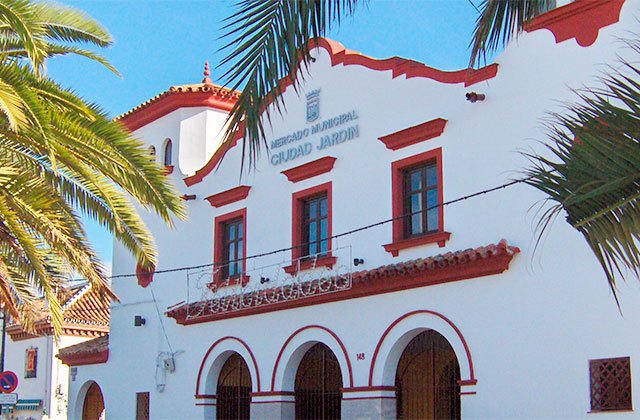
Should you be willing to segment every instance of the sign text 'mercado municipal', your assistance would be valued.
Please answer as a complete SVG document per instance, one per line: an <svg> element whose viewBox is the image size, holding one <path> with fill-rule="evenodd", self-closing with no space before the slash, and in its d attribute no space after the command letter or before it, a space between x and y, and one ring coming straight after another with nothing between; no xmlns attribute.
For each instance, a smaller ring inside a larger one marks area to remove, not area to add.
<svg viewBox="0 0 640 420"><path fill-rule="evenodd" d="M359 137L358 113L353 110L320 122L313 125L309 128L298 130L288 135L276 139L271 142L272 155L270 161L272 165L279 165L299 158L308 155L315 150L322 150L340 144L353 139ZM287 149L278 151L277 149L290 145Z"/></svg>

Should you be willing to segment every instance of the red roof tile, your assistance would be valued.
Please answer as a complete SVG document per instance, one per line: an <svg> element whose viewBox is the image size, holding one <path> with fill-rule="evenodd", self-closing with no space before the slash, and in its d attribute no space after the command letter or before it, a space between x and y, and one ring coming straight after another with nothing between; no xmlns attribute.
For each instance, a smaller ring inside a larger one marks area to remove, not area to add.
<svg viewBox="0 0 640 420"><path fill-rule="evenodd" d="M90 340L74 345L60 349L57 357L64 363L71 366L88 364L103 363L108 360L109 348L109 335L107 335Z"/></svg>
<svg viewBox="0 0 640 420"><path fill-rule="evenodd" d="M284 299L277 288L256 291L220 298L240 302L240 309L235 305L228 305L228 310L214 311L210 308L219 307L215 299L188 304L184 303L170 307L166 314L181 324L190 324L293 308L301 306L318 304L404 290L501 273L507 269L513 256L520 252L519 248L510 245L503 239L499 243L392 264L373 269L351 273L351 288L331 290L331 293L311 295L295 300ZM258 305L242 307L242 302L255 300L260 301L263 296L270 296L269 301ZM318 283L324 279L315 279L304 283L310 285Z"/></svg>

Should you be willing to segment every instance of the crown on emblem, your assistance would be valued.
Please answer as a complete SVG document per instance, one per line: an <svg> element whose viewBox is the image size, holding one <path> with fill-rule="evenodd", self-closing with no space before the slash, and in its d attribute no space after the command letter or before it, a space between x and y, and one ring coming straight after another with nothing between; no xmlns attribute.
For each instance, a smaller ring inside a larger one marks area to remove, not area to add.
<svg viewBox="0 0 640 420"><path fill-rule="evenodd" d="M306 94L306 98L309 99L313 99L319 97L320 91L320 89L315 89L317 90L310 91L310 92Z"/></svg>

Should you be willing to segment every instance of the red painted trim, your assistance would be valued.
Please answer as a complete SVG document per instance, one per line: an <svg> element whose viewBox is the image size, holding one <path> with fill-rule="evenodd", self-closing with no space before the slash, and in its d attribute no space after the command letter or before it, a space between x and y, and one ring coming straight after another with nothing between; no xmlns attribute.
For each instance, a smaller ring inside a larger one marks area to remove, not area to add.
<svg viewBox="0 0 640 420"><path fill-rule="evenodd" d="M401 276L394 276L390 282L388 276L378 275L369 278L358 279L358 272L351 275L354 278L352 288L344 291L315 296L300 300L290 301L282 301L251 308L228 312L203 315L196 318L186 318L186 305L167 312L168 316L174 318L178 324L189 325L284 310L359 298L445 283L502 273L508 268L513 255L503 254L483 259L470 260L464 263L451 266L437 267L432 270L413 272L409 269L406 274Z"/></svg>
<svg viewBox="0 0 640 420"><path fill-rule="evenodd" d="M227 222L236 219L243 219L243 250L242 273L245 273L246 269L246 261L247 225L247 209L243 208L235 211L218 216L214 220L214 267L219 267L223 262L223 256L224 230L223 225ZM227 279L222 279L221 272L217 270L214 274L213 282L220 286ZM242 274L242 285L245 286L248 282L248 276Z"/></svg>
<svg viewBox="0 0 640 420"><path fill-rule="evenodd" d="M385 250L392 253L394 257L398 255L399 250L412 246L416 246L428 243L437 242L440 247L443 247L450 234L444 231L444 208L440 206L439 213L438 228L437 237L432 234L428 234L421 237L417 237L408 239L404 239L404 222L403 218L404 210L404 193L403 182L405 169L415 165L426 163L430 161L436 161L437 166L438 186L438 197L439 203L444 203L443 192L443 179L442 148L438 148L433 150L422 153L403 159L393 162L391 166L392 178L392 215L394 219L392 223L393 241L391 244L384 245Z"/></svg>
<svg viewBox="0 0 640 420"><path fill-rule="evenodd" d="M350 387L353 387L353 376L351 363L345 346L338 336L331 330L325 327L318 325L310 325L301 328L297 330L292 334L289 337L285 342L278 354L273 370L271 384L271 391L274 392L275 385L276 375L280 360L284 351L293 338L300 333L305 330L313 328L317 328L325 331L329 333L338 343L342 350L347 363L348 374L349 378L349 383Z"/></svg>
<svg viewBox="0 0 640 420"><path fill-rule="evenodd" d="M330 54L332 66L340 64L345 66L354 65L363 66L372 70L381 71L392 71L392 79L403 75L407 78L421 77L431 79L442 83L451 84L463 83L467 86L496 77L498 65L494 64L478 69L465 69L457 71L443 71L425 65L419 62L398 57L393 57L385 59L375 59L354 51L348 50L338 42L324 38L319 38L310 44L310 48L316 47L323 48Z"/></svg>
<svg viewBox="0 0 640 420"><path fill-rule="evenodd" d="M231 142L227 145L223 144L219 146L207 163L193 175L182 179L187 186L191 186L202 181L206 175L207 175L215 169L221 161L224 156L229 150L237 145L238 140L243 137L243 129L241 128Z"/></svg>
<svg viewBox="0 0 640 420"><path fill-rule="evenodd" d="M180 108L201 107L208 107L228 112L231 111L237 100L237 94L222 88L215 88L204 91L184 91L173 88L168 91L164 92L157 97L138 107L123 116L119 117L119 121L130 131L136 130Z"/></svg>
<svg viewBox="0 0 640 420"><path fill-rule="evenodd" d="M195 406L215 406L218 404L214 403L195 403Z"/></svg>
<svg viewBox="0 0 640 420"><path fill-rule="evenodd" d="M343 388L342 387L341 392L345 393L358 392L367 392L390 391L394 391L394 392L398 389L394 386L359 386L361 387Z"/></svg>
<svg viewBox="0 0 640 420"><path fill-rule="evenodd" d="M477 384L477 380L473 379L468 379L470 380L459 380L458 383L461 386L473 386Z"/></svg>
<svg viewBox="0 0 640 420"><path fill-rule="evenodd" d="M213 394L197 394L193 396L197 399L212 399L217 398L217 395Z"/></svg>
<svg viewBox="0 0 640 420"><path fill-rule="evenodd" d="M174 165L167 165L162 169L164 169L164 173L165 175L169 175L173 173L174 169Z"/></svg>
<svg viewBox="0 0 640 420"><path fill-rule="evenodd" d="M282 267L284 271L288 274L293 275L297 274L299 267L299 271L303 271L308 270L314 268L325 267L331 269L336 264L337 258L333 256L325 256L319 257L316 261L312 260L301 261L299 264L296 262L290 265Z"/></svg>
<svg viewBox="0 0 640 420"><path fill-rule="evenodd" d="M136 276L139 286L146 288L153 280L153 276L155 272L155 269L151 270L143 269L138 263L136 266Z"/></svg>
<svg viewBox="0 0 640 420"><path fill-rule="evenodd" d="M532 32L541 29L548 29L553 33L556 43L559 43L574 38L581 47L588 47L597 41L600 29L613 24L619 21L620 13L624 0L577 0L564 6L556 8L537 17L525 26L526 32Z"/></svg>
<svg viewBox="0 0 640 420"><path fill-rule="evenodd" d="M446 243L449 239L451 234L450 232L439 232L437 233L429 234L409 239L402 240L388 244L383 245L385 251L390 252L394 257L398 256L400 250L418 246L433 243L437 243L440 247L444 247Z"/></svg>
<svg viewBox="0 0 640 420"><path fill-rule="evenodd" d="M283 391L263 391L261 392L254 392L250 393L251 398L252 397L257 396L257 397L262 396L295 396L295 392Z"/></svg>
<svg viewBox="0 0 640 420"><path fill-rule="evenodd" d="M329 156L326 156L321 158L304 164L287 170L281 171L287 178L290 181L294 183L314 177L318 175L330 172L333 168L337 158Z"/></svg>
<svg viewBox="0 0 640 420"><path fill-rule="evenodd" d="M245 199L248 195L251 188L250 186L243 185L241 186L235 187L225 191L209 196L205 198L213 207L220 207L232 203Z"/></svg>
<svg viewBox="0 0 640 420"><path fill-rule="evenodd" d="M383 142L388 149L396 150L431 139L438 137L443 133L447 120L440 118L438 118L433 120L410 127L385 136L379 137L379 140Z"/></svg>
<svg viewBox="0 0 640 420"><path fill-rule="evenodd" d="M302 225L304 206L304 201L314 196L326 193L328 202L328 237L332 237L332 183L329 182L296 192L292 194L292 260L294 261L302 256L301 247L303 240ZM332 242L329 238L328 245L328 253L327 257L331 257ZM301 264L301 270L304 270L304 264ZM291 268L292 272L296 269Z"/></svg>
<svg viewBox="0 0 640 420"><path fill-rule="evenodd" d="M452 327L460 339L464 347L467 358L470 374L470 378L462 382L473 381L477 382L474 375L473 363L470 350L466 340L457 326L453 322L443 315L437 312L428 310L417 310L408 313L400 317L393 322L391 324L385 331L378 342L376 346L370 367L369 376L369 386L373 386L373 373L378 354L381 346L387 336L394 327L403 320L411 316L418 314L430 314L439 317Z"/></svg>
<svg viewBox="0 0 640 420"><path fill-rule="evenodd" d="M69 366L78 366L85 365L106 363L109 358L109 349L108 349L95 353L84 353L71 355L61 356L57 357L65 364Z"/></svg>
<svg viewBox="0 0 640 420"><path fill-rule="evenodd" d="M210 346L204 357L202 361L198 372L196 385L195 396L196 399L203 398L211 398L211 395L204 394L200 394L199 386L205 363L208 357L216 346L220 343L226 340L234 340L238 342L245 347L249 354L255 370L256 374L256 379L258 391L261 389L260 374L255 356L249 346L242 340L236 337L230 336L226 336L219 339Z"/></svg>
<svg viewBox="0 0 640 420"><path fill-rule="evenodd" d="M407 79L417 77L428 78L442 83L451 84L464 83L465 87L493 78L497 75L498 67L495 63L479 69L466 69L455 71L443 71L425 65L416 61L395 57L378 60L353 51L347 50L338 42L324 38L319 38L310 43L310 48L323 48L330 54L332 66L341 65L347 66L352 65L363 66L376 71L392 71L392 79L404 75ZM185 178L184 181L188 187L199 182L217 166L222 157L228 150L236 145L238 138L243 137L243 130L239 129L238 134L232 143L220 153L216 152L203 168L197 171L195 175ZM291 83L289 79L285 77L279 83L282 94Z"/></svg>
<svg viewBox="0 0 640 420"><path fill-rule="evenodd" d="M463 395L476 395L477 392L476 391L473 391L469 392L460 392L461 397Z"/></svg>

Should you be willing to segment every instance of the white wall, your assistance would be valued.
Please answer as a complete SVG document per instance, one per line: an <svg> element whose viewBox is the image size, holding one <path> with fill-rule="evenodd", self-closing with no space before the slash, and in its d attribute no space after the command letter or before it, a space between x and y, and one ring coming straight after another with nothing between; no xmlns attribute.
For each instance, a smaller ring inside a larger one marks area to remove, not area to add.
<svg viewBox="0 0 640 420"><path fill-rule="evenodd" d="M187 271L156 275L149 288L140 288L133 277L112 282L122 303L113 305L109 363L79 367L78 379L71 383L71 399L78 398L81 385L94 378L103 389L109 418L131 418L135 412L135 392L151 392L151 418L203 418L203 409L194 398L198 369L211 345L225 335L242 339L254 353L263 391L269 391L275 361L285 341L298 329L317 324L332 330L345 345L353 370L354 386L367 386L372 354L385 329L398 318L416 309L442 313L460 329L470 348L478 380L476 395L463 396L463 418L588 418L589 404L589 359L630 355L633 364L640 359L640 339L637 334L639 284L633 279L619 285L620 315L602 272L582 238L559 217L534 255L536 212L531 208L545 197L523 184L448 206L445 210L445 230L453 234L444 249L432 244L401 251L396 259L381 247L392 241L390 224L341 238L333 247L351 246L352 254L365 260L364 269L494 243L504 238L522 250L504 274L369 297L184 327L162 315L168 306L198 295L190 272L191 290L187 290ZM355 109L359 115L359 138L281 166L272 166L266 156L239 182L240 146L230 151L218 170L193 187L186 188L178 172L170 176L183 193L197 194L197 200L188 202L190 219L169 232L155 217L146 217L159 246L160 262L157 270L211 263L213 252L213 218L247 206L247 255L252 255L291 246L291 193L329 181L333 182L333 234L391 218L391 162L439 147L443 150L443 181L445 201L499 185L519 176L528 163L517 151L539 147L535 140L544 140L541 119L575 97L570 89L593 83L602 63L611 63L621 51L613 47L616 37L637 26L638 1L626 1L620 23L601 30L597 43L585 49L572 40L557 44L547 29L524 35L500 56L498 77L466 88L461 84L449 85L422 78L391 78L391 72L378 72L359 66L331 66L327 51L321 50L302 91L321 89L322 120ZM187 135L186 121L201 119L188 136L212 129L197 109L171 113L136 132L150 144ZM443 136L395 151L388 150L378 137L436 118L448 119ZM274 139L305 126L305 99L289 89L285 95L288 113L282 120L276 117L270 138ZM333 171L293 185L279 172L326 155L338 157ZM236 186L240 183L252 186L248 199L216 209L202 199ZM156 357L170 348L176 353L176 373L167 374L164 392L156 391ZM114 250L113 275L135 272L134 260L117 243ZM248 270L289 259L289 252L248 261ZM297 339L301 343L327 338L311 327ZM467 103L465 93L471 91L487 94L485 102ZM640 405L640 375L633 375L634 407ZM144 315L148 324L137 328L132 325L134 315ZM437 319L420 318L421 326L437 325ZM616 417L632 418L635 412L616 413ZM339 264L349 264L346 254L339 257ZM356 353L365 353L365 361L356 360Z"/></svg>

